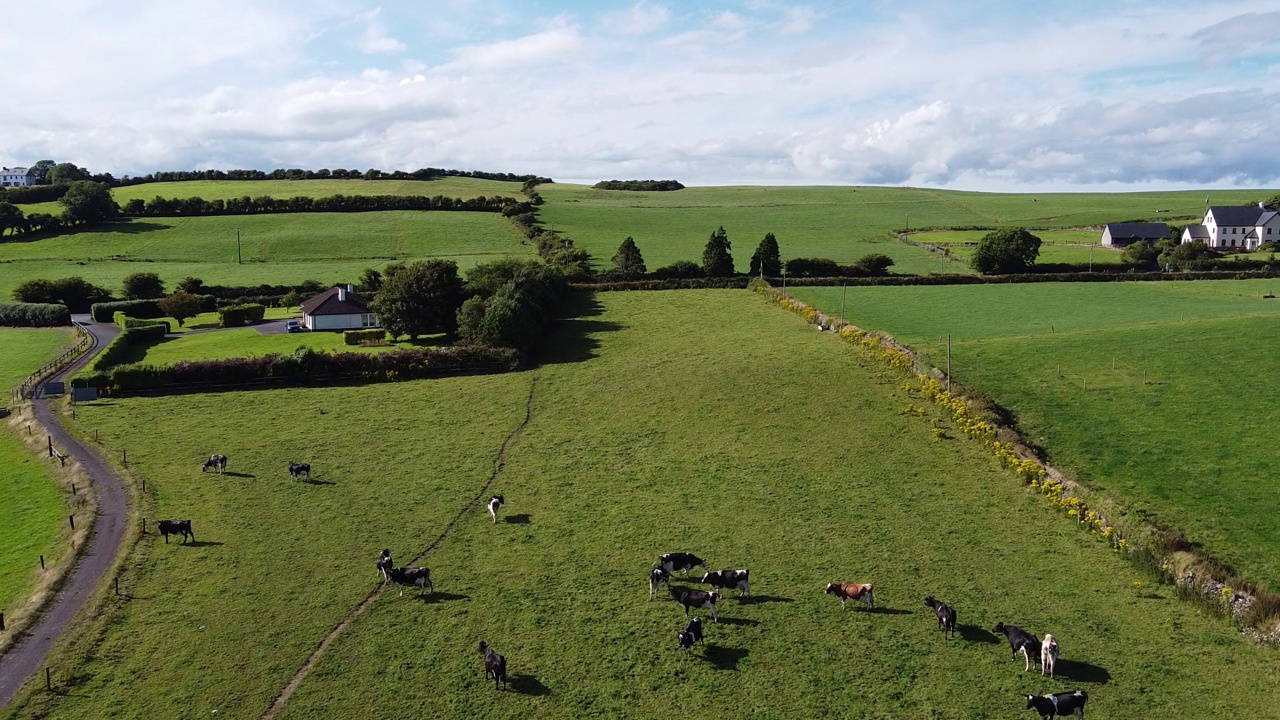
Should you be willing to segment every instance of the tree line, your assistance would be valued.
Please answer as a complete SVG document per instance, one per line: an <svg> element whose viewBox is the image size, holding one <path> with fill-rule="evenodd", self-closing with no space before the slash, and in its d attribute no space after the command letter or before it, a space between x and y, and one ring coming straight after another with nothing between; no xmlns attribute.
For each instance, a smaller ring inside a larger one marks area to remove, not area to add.
<svg viewBox="0 0 1280 720"><path fill-rule="evenodd" d="M596 189L634 191L671 191L685 189L684 185L675 180L629 180L625 181L619 180L610 180L597 182L592 188Z"/></svg>

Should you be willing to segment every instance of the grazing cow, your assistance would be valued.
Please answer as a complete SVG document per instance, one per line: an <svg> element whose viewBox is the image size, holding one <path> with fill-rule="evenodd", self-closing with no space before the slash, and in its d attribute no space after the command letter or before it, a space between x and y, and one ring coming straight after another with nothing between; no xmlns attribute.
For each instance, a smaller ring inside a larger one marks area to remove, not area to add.
<svg viewBox="0 0 1280 720"><path fill-rule="evenodd" d="M169 535L182 535L184 545L189 537L193 543L195 540L190 519L185 520L159 520L159 530L167 544Z"/></svg>
<svg viewBox="0 0 1280 720"><path fill-rule="evenodd" d="M1044 675L1046 670L1051 678L1054 676L1056 662L1059 656L1059 646L1056 640L1052 634L1046 634L1041 645L1041 657L1042 675Z"/></svg>
<svg viewBox="0 0 1280 720"><path fill-rule="evenodd" d="M429 568L425 567L414 568L403 567L388 569L387 574L389 580L401 586L399 597L403 595L404 586L417 586L420 590L419 595L428 590L433 593L434 589Z"/></svg>
<svg viewBox="0 0 1280 720"><path fill-rule="evenodd" d="M202 467L202 473L212 468L220 474L224 473L227 465L228 460L227 456L219 454L212 454Z"/></svg>
<svg viewBox="0 0 1280 720"><path fill-rule="evenodd" d="M708 570L705 561L690 553L684 553L668 553L664 554L659 557L659 567L669 572L682 571L688 574L694 567L702 567L705 573Z"/></svg>
<svg viewBox="0 0 1280 720"><path fill-rule="evenodd" d="M660 585L669 583L669 573L660 566L655 566L651 571L649 578L650 600L653 600Z"/></svg>
<svg viewBox="0 0 1280 720"><path fill-rule="evenodd" d="M691 608L705 608L710 610L713 617L713 621L718 622L716 605L720 599L720 594L715 591L708 592L674 587L668 588L674 600L683 606L687 617Z"/></svg>
<svg viewBox="0 0 1280 720"><path fill-rule="evenodd" d="M693 642L690 645L703 642L703 627L701 617L693 616L687 623L684 629L680 634L682 636L689 636Z"/></svg>
<svg viewBox="0 0 1280 720"><path fill-rule="evenodd" d="M382 578L383 583L387 582L389 578L388 573L394 566L390 549L384 549L378 556L375 562L375 566L378 573Z"/></svg>
<svg viewBox="0 0 1280 720"><path fill-rule="evenodd" d="M496 691L500 680L505 690L507 682L506 662L505 657L497 653L487 642L482 640L479 645L478 652L484 657L484 668L486 681L492 675L495 682Z"/></svg>
<svg viewBox="0 0 1280 720"><path fill-rule="evenodd" d="M948 638L956 633L956 611L941 601L936 600L931 596L926 596L924 600L925 606L932 608L936 614L938 626L944 633L944 638Z"/></svg>
<svg viewBox="0 0 1280 720"><path fill-rule="evenodd" d="M1005 635L1011 647L1011 657L1015 659L1020 652L1026 660L1024 672L1029 670L1032 662L1040 662L1041 642L1036 636L1016 626L1008 626L1001 622L993 628L991 632Z"/></svg>
<svg viewBox="0 0 1280 720"><path fill-rule="evenodd" d="M491 497L487 504L488 511L492 518L494 523L496 524L497 516L499 510L505 502L503 495L496 495Z"/></svg>
<svg viewBox="0 0 1280 720"><path fill-rule="evenodd" d="M1043 720L1049 720L1056 716L1066 716L1074 714L1078 720L1084 720L1084 709L1088 695L1083 691L1078 690L1040 696L1026 695L1027 700L1026 709L1034 709Z"/></svg>
<svg viewBox="0 0 1280 720"><path fill-rule="evenodd" d="M739 589L740 595L749 595L749 570L744 569L736 570L723 570L706 573L700 581L705 584L709 584L717 588L725 589L734 588Z"/></svg>
<svg viewBox="0 0 1280 720"><path fill-rule="evenodd" d="M870 609L874 608L874 599L873 584L867 584L847 582L843 583L829 583L826 588L825 593L834 595L840 599L843 610L847 600L861 601Z"/></svg>
<svg viewBox="0 0 1280 720"><path fill-rule="evenodd" d="M302 475L309 481L311 468L309 463L299 463L287 462L286 465L291 476L295 479Z"/></svg>

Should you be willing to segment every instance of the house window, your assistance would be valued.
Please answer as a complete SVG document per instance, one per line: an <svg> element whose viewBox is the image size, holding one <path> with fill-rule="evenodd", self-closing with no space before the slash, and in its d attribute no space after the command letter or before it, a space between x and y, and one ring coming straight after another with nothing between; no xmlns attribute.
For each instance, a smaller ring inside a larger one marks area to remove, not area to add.
<svg viewBox="0 0 1280 720"><path fill-rule="evenodd" d="M362 327L375 327L377 324L376 315L374 314L366 313L361 315Z"/></svg>

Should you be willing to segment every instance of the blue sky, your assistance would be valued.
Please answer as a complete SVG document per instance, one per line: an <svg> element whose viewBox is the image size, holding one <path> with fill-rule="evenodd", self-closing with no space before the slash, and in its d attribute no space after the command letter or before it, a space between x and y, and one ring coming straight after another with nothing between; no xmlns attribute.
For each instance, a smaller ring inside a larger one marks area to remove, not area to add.
<svg viewBox="0 0 1280 720"><path fill-rule="evenodd" d="M62 0L0 4L0 48L29 48L31 57L0 74L6 111L0 115L0 163L14 166L52 157L123 176L161 169L275 167L412 169L425 166L542 174L561 180L674 178L690 184L892 184L984 190L1141 189L1280 186L1280 150L1275 131L1280 98L1280 13L1273 2L1067 2L658 2L455 0L408 2L222 0L217 3Z"/></svg>

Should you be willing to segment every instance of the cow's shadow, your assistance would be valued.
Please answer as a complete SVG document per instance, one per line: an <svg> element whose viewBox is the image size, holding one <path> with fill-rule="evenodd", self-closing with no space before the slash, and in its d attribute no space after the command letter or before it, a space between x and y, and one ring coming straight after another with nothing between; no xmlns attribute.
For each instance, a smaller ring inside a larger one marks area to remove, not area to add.
<svg viewBox="0 0 1280 720"><path fill-rule="evenodd" d="M471 599L469 595L443 592L434 592L426 594L415 595L415 598L424 604L433 604L452 601Z"/></svg>
<svg viewBox="0 0 1280 720"><path fill-rule="evenodd" d="M761 621L747 618L727 617L714 622L716 624L742 626L758 626Z"/></svg>
<svg viewBox="0 0 1280 720"><path fill-rule="evenodd" d="M744 648L733 648L707 643L703 648L702 659L721 670L738 671L738 665L750 652Z"/></svg>
<svg viewBox="0 0 1280 720"><path fill-rule="evenodd" d="M225 543L214 541L192 541L180 544L185 547L208 547L221 546Z"/></svg>
<svg viewBox="0 0 1280 720"><path fill-rule="evenodd" d="M906 609L881 606L867 609L864 611L877 614L900 615L911 615L915 614L915 611Z"/></svg>
<svg viewBox="0 0 1280 720"><path fill-rule="evenodd" d="M544 684L535 676L524 674L516 674L508 678L508 687L515 692L526 695L537 696L545 696L551 694L551 689Z"/></svg>
<svg viewBox="0 0 1280 720"><path fill-rule="evenodd" d="M750 595L739 598L740 604L747 605L766 603L788 603L795 602L793 598L777 596L759 595Z"/></svg>
<svg viewBox="0 0 1280 720"><path fill-rule="evenodd" d="M531 515L526 513L522 514L508 515L504 516L504 522L511 524L526 525L531 524Z"/></svg>
<svg viewBox="0 0 1280 720"><path fill-rule="evenodd" d="M226 476L239 478L252 479L256 479L256 475L247 473L243 473L230 471L226 471L220 474Z"/></svg>
<svg viewBox="0 0 1280 720"><path fill-rule="evenodd" d="M961 638L968 642L978 642L990 644L1000 644L1001 638L982 627L974 625L957 625L957 629Z"/></svg>
<svg viewBox="0 0 1280 720"><path fill-rule="evenodd" d="M1063 678L1075 682L1098 684L1107 684L1111 678L1109 671L1105 668L1084 662L1059 658L1055 665L1055 677Z"/></svg>

